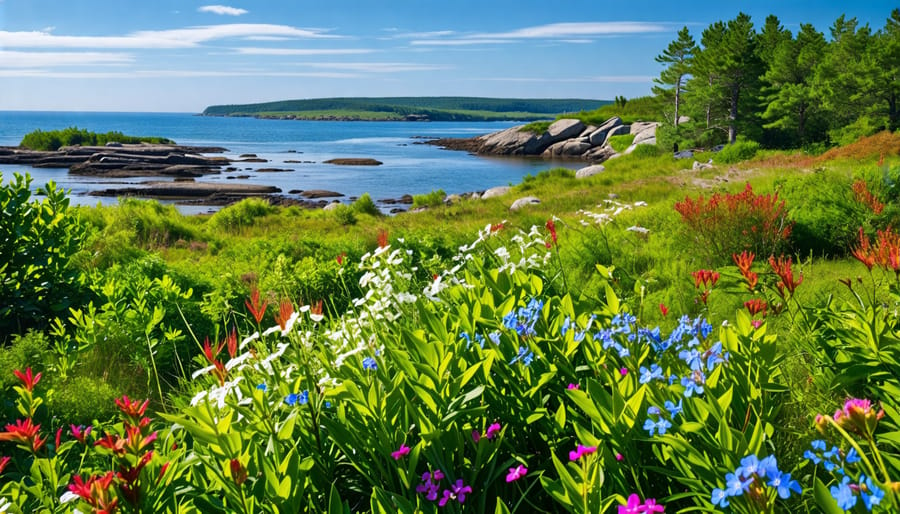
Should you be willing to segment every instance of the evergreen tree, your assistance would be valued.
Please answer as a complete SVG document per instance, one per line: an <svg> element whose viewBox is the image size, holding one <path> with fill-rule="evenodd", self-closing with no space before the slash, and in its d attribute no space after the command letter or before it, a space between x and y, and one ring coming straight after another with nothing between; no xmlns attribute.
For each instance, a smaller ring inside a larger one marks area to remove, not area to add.
<svg viewBox="0 0 900 514"><path fill-rule="evenodd" d="M653 80L658 86L653 86L653 92L657 95L672 99L674 103L673 123L674 127L678 128L687 77L690 73L694 54L697 50L696 43L685 25L678 33L678 38L669 44L663 53L654 58L657 62L668 66L661 73L660 78Z"/></svg>
<svg viewBox="0 0 900 514"><path fill-rule="evenodd" d="M842 14L834 23L830 29L832 41L828 46L820 64L816 69L815 86L820 92L823 106L828 112L831 128L835 131L839 131L862 118L873 103L867 92L867 77L871 77L873 62L867 56L867 51L871 38L871 32L868 26L858 27L858 20L854 18L848 19Z"/></svg>
<svg viewBox="0 0 900 514"><path fill-rule="evenodd" d="M871 69L874 72L870 83L872 93L878 103L875 112L887 118L887 123L890 130L900 129L900 104L900 57L900 9L895 8L888 19L884 28L877 33L870 47L872 58L875 64Z"/></svg>
<svg viewBox="0 0 900 514"><path fill-rule="evenodd" d="M719 84L719 78L717 61L718 57L714 49L720 46L726 30L726 24L718 20L703 31L701 37L701 48L695 52L691 76L686 88L686 97L689 110L692 114L692 118L704 120L706 133L723 128L726 109L725 95ZM718 140L714 135L712 141Z"/></svg>
<svg viewBox="0 0 900 514"><path fill-rule="evenodd" d="M776 51L781 44L792 39L792 34L781 25L779 19L774 15L769 15L766 19L763 27L758 36L757 53L763 64L767 67L771 67Z"/></svg>
<svg viewBox="0 0 900 514"><path fill-rule="evenodd" d="M819 32L810 24L802 24L796 40L790 39L781 41L773 54L769 68L764 77L766 88L768 105L762 117L769 122L764 127L781 129L793 132L797 142L804 143L809 142L808 131L809 120L815 117L818 111L819 96L812 82L815 71L825 53L827 45L823 34Z"/></svg>

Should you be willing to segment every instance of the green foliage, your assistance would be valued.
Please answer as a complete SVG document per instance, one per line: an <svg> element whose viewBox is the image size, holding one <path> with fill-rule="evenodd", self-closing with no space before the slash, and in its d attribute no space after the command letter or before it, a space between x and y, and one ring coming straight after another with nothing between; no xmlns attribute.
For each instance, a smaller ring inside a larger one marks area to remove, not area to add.
<svg viewBox="0 0 900 514"><path fill-rule="evenodd" d="M55 383L53 394L48 398L47 407L52 415L71 424L90 426L96 419L101 423L112 421L117 411L114 401L122 395L122 391L117 391L112 385L102 378L85 376L72 376L68 380Z"/></svg>
<svg viewBox="0 0 900 514"><path fill-rule="evenodd" d="M566 115L567 118L576 118L589 125L593 124L598 126L610 118L618 116L627 124L636 121L663 121L663 105L659 97L649 96L630 98L623 102L620 100L617 104L610 103L591 111L581 111L576 114Z"/></svg>
<svg viewBox="0 0 900 514"><path fill-rule="evenodd" d="M635 156L633 157L637 158L659 157L662 153L660 147L657 145L644 144L640 144L635 146L635 148L630 155Z"/></svg>
<svg viewBox="0 0 900 514"><path fill-rule="evenodd" d="M537 121L531 122L519 128L520 132L527 132L532 133L538 135L544 134L553 122L544 120L545 121Z"/></svg>
<svg viewBox="0 0 900 514"><path fill-rule="evenodd" d="M611 147L617 152L621 153L631 145L635 138L635 134L623 134L610 137L608 142Z"/></svg>
<svg viewBox="0 0 900 514"><path fill-rule="evenodd" d="M258 219L266 216L276 211L275 207L269 204L265 199L250 197L220 210L213 215L208 222L209 226L215 229L225 229L232 230L252 226Z"/></svg>
<svg viewBox="0 0 900 514"><path fill-rule="evenodd" d="M413 196L413 201L412 208L431 208L443 205L447 193L440 189L438 190L433 190L426 194Z"/></svg>
<svg viewBox="0 0 900 514"><path fill-rule="evenodd" d="M32 327L45 326L49 318L78 303L81 294L80 271L70 266L69 259L82 248L84 229L77 217L69 211L69 201L64 191L60 190L51 182L38 189L37 194L43 198L31 200L31 177L14 174L13 181L3 184L0 173L0 210L4 214L0 218L0 296L3 300L0 306L0 331L4 336Z"/></svg>
<svg viewBox="0 0 900 514"><path fill-rule="evenodd" d="M104 134L91 132L85 129L79 129L73 126L62 130L43 131L39 129L25 135L20 143L21 147L33 150L54 151L63 146L102 146L108 143L135 144L143 143L160 144L175 144L171 140L159 137L133 136L126 136L120 132L112 131Z"/></svg>
<svg viewBox="0 0 900 514"><path fill-rule="evenodd" d="M759 145L756 141L738 140L737 142L730 144L724 146L719 152L715 153L713 159L716 164L733 164L754 158L759 149Z"/></svg>
<svg viewBox="0 0 900 514"><path fill-rule="evenodd" d="M351 206L356 213L361 214L366 214L372 216L381 216L382 214L369 194L370 193L363 193L356 201L351 204Z"/></svg>
<svg viewBox="0 0 900 514"><path fill-rule="evenodd" d="M357 223L356 210L351 206L340 204L331 210L331 215L334 216L338 223L343 226L353 225Z"/></svg>
<svg viewBox="0 0 900 514"><path fill-rule="evenodd" d="M50 343L46 336L40 332L30 331L22 335L17 334L11 338L11 342L8 346L0 347L0 391L5 391L18 382L13 374L13 370L22 370L28 367L34 367L39 370L43 368L45 359ZM6 407L0 407L1 412Z"/></svg>

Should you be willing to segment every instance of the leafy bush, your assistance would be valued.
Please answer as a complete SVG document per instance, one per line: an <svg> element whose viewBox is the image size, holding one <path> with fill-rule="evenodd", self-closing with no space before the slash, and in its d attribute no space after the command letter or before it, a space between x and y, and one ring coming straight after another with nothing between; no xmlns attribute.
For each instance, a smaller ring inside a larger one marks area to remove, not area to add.
<svg viewBox="0 0 900 514"><path fill-rule="evenodd" d="M331 210L331 214L341 225L346 226L357 224L357 219L355 214L356 210L351 206L340 204Z"/></svg>
<svg viewBox="0 0 900 514"><path fill-rule="evenodd" d="M706 256L709 263L722 263L730 261L730 255L746 251L765 256L780 253L787 246L792 227L784 201L779 199L779 193L755 194L748 182L745 188L741 193L715 193L708 198L701 195L696 198L686 197L683 201L675 203L675 209L680 215L686 229L686 240L696 244L695 249Z"/></svg>
<svg viewBox="0 0 900 514"><path fill-rule="evenodd" d="M84 228L76 216L69 211L69 201L64 191L58 190L53 181L38 189L37 194L44 198L31 200L31 177L14 174L14 181L4 184L0 173L0 246L0 335L0 339L14 332L22 333L26 328L46 325L48 319L77 304L82 292L79 283L81 272L70 265L70 258L83 246Z"/></svg>
<svg viewBox="0 0 900 514"><path fill-rule="evenodd" d="M381 216L382 214L369 194L370 193L363 193L356 201L351 204L351 206L356 213L361 214L367 214L373 216Z"/></svg>
<svg viewBox="0 0 900 514"><path fill-rule="evenodd" d="M739 140L733 144L725 145L723 149L716 153L713 159L717 164L733 164L753 158L759 149L759 144L754 141L743 140Z"/></svg>
<svg viewBox="0 0 900 514"><path fill-rule="evenodd" d="M635 134L623 134L610 137L608 142L611 147L617 152L621 153L631 145L635 138Z"/></svg>
<svg viewBox="0 0 900 514"><path fill-rule="evenodd" d="M96 133L74 127L69 127L63 130L54 130L48 131L36 130L25 135L19 145L33 150L54 151L63 146L79 145L84 146L102 146L112 142L126 144L148 143L157 144L175 144L172 140L160 137L144 137L128 136L116 131L105 133Z"/></svg>
<svg viewBox="0 0 900 514"><path fill-rule="evenodd" d="M115 401L123 393L113 388L107 381L102 378L83 376L75 376L64 382L58 382L54 384L54 394L48 397L47 407L54 416L71 424L90 426L96 420L102 423L113 419L117 411Z"/></svg>
<svg viewBox="0 0 900 514"><path fill-rule="evenodd" d="M208 221L209 226L216 229L232 230L251 226L255 223L257 219L276 212L277 208L269 204L267 200L259 198L250 197L218 211Z"/></svg>
<svg viewBox="0 0 900 514"><path fill-rule="evenodd" d="M429 193L421 195L414 195L412 207L415 208L431 208L443 205L444 200L446 197L446 193L441 189L437 190L433 190Z"/></svg>

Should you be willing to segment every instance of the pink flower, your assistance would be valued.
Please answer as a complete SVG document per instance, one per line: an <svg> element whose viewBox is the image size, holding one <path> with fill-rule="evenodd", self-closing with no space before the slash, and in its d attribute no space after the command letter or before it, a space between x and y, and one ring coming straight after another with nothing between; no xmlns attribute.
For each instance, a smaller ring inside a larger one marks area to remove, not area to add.
<svg viewBox="0 0 900 514"><path fill-rule="evenodd" d="M473 430L472 435L473 440L476 444L477 443L480 441L481 437L480 432L477 430Z"/></svg>
<svg viewBox="0 0 900 514"><path fill-rule="evenodd" d="M411 449L403 443L398 450L391 453L391 455L395 460L399 460L400 458L409 454Z"/></svg>
<svg viewBox="0 0 900 514"><path fill-rule="evenodd" d="M509 472L505 479L507 483L515 481L525 476L528 470L521 464L514 468L509 468Z"/></svg>
<svg viewBox="0 0 900 514"><path fill-rule="evenodd" d="M498 423L494 423L489 426L484 435L485 438L489 439L493 439L499 433L501 429L501 425Z"/></svg>
<svg viewBox="0 0 900 514"><path fill-rule="evenodd" d="M626 504L618 506L617 514L636 514L660 512L664 512L664 506L657 504L655 499L647 499L645 503L641 503L640 497L636 494L632 493L629 497Z"/></svg>
<svg viewBox="0 0 900 514"><path fill-rule="evenodd" d="M628 369L624 367L620 368L619 372L621 376L626 376L628 372Z"/></svg>
<svg viewBox="0 0 900 514"><path fill-rule="evenodd" d="M575 451L569 451L569 457L570 461L575 461L579 460L582 456L591 454L596 453L597 447L593 446L585 446L578 444Z"/></svg>
<svg viewBox="0 0 900 514"><path fill-rule="evenodd" d="M620 453L617 453L615 457L617 461L622 462L620 461L624 460L624 455Z"/></svg>
<svg viewBox="0 0 900 514"><path fill-rule="evenodd" d="M580 389L580 385L575 383L570 383L567 385L567 389L570 390L576 390Z"/></svg>

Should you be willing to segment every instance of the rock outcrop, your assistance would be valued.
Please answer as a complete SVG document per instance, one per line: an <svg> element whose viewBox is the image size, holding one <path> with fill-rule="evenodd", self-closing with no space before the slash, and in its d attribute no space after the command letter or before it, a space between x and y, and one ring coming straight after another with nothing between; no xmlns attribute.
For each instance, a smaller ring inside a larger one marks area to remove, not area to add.
<svg viewBox="0 0 900 514"><path fill-rule="evenodd" d="M577 159L600 163L618 154L609 144L610 138L617 135L634 134L635 138L632 144L624 153L630 153L639 144L656 144L657 122L637 122L627 126L619 117L613 117L598 126L586 125L578 119L560 119L550 125L544 133L538 133L525 129L524 125L472 138L445 138L425 141L426 144L431 144L454 150L462 150L477 154L516 156L540 156L550 159Z"/></svg>

